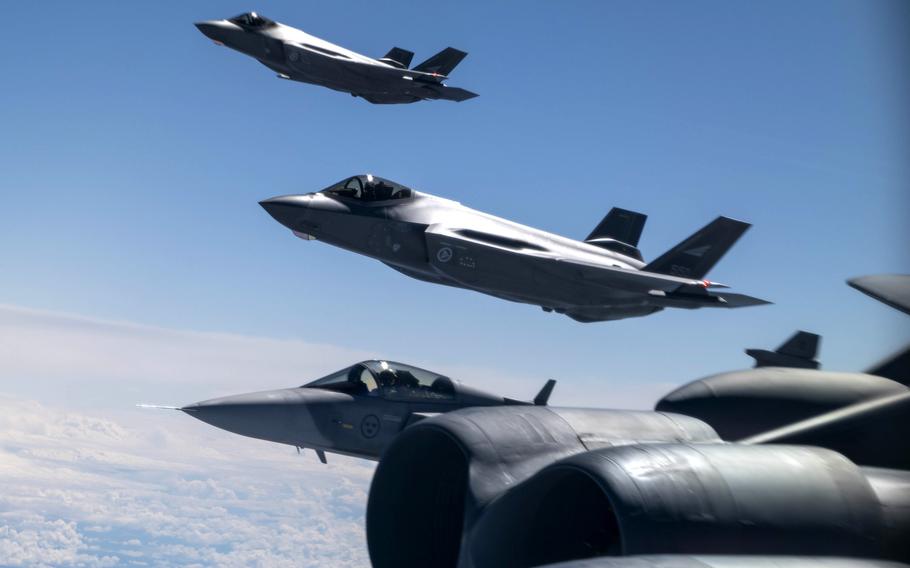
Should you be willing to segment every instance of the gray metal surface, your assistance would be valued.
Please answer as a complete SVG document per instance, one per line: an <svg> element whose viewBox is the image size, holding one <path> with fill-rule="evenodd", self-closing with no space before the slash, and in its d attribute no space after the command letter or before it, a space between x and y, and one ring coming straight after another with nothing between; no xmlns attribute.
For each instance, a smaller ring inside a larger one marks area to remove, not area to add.
<svg viewBox="0 0 910 568"><path fill-rule="evenodd" d="M748 446L724 444L653 444L618 447L576 454L552 464L491 503L468 537L469 562L462 558L461 566L502 567L534 566L574 558L639 554L795 554L866 557L907 561L905 538L910 528L907 516L886 517L881 498L888 499L886 491L875 492L865 472L838 453L822 449L796 446ZM898 506L906 505L907 497L898 497Z"/></svg>
<svg viewBox="0 0 910 568"><path fill-rule="evenodd" d="M848 280L849 285L886 304L905 313L910 314L910 275L898 274L887 274L883 275L870 275L853 278Z"/></svg>
<svg viewBox="0 0 910 568"><path fill-rule="evenodd" d="M750 225L721 216L646 266L633 243L624 243L606 235L623 236L637 242L643 221L635 212L614 213L597 227L589 243L566 238L477 211L450 200L419 192L370 174L344 179L320 192L267 199L260 204L274 218L301 238L314 239L379 260L406 275L420 280L473 290L511 301L530 304L586 322L614 320L651 314L666 308L741 307L768 303L745 295L713 291L724 286L703 278Z"/></svg>
<svg viewBox="0 0 910 568"><path fill-rule="evenodd" d="M774 351L759 349L746 349L746 354L754 358L756 367L769 366L818 369L820 365L816 358L821 337L816 334L803 331L798 331Z"/></svg>
<svg viewBox="0 0 910 568"><path fill-rule="evenodd" d="M910 390L861 402L743 439L744 444L803 444L829 448L839 452L861 465L910 469L910 419Z"/></svg>
<svg viewBox="0 0 910 568"><path fill-rule="evenodd" d="M744 555L729 556L715 555L644 555L621 557L604 557L548 564L545 568L907 568L906 564L883 560L822 556L766 556Z"/></svg>
<svg viewBox="0 0 910 568"><path fill-rule="evenodd" d="M561 409L563 408L519 407L468 408L424 420L406 429L388 448L377 468L370 491L367 510L367 536L373 566L454 566L458 560L463 534L467 533L488 504L513 487L558 460L596 448L634 442L634 431L642 431L642 442L718 442L718 438L711 428L693 418L642 411ZM409 547L399 547L397 538L400 518L423 520L408 527Z"/></svg>
<svg viewBox="0 0 910 568"><path fill-rule="evenodd" d="M669 393L657 403L655 410L679 413L699 418L710 424L725 440L737 440L858 403L908 391L907 387L891 380L861 373L845 373L807 369L776 367L761 367L752 369L722 373L691 382Z"/></svg>
<svg viewBox="0 0 910 568"><path fill-rule="evenodd" d="M229 19L200 22L195 25L202 33L217 43L252 57L278 74L279 78L313 84L348 93L376 104L397 104L436 99L463 101L478 96L470 91L445 85L446 76L468 54L452 48L448 48L408 70L413 53L394 47L386 56L376 59L357 53L308 34L300 30L268 19L254 13L248 13Z"/></svg>

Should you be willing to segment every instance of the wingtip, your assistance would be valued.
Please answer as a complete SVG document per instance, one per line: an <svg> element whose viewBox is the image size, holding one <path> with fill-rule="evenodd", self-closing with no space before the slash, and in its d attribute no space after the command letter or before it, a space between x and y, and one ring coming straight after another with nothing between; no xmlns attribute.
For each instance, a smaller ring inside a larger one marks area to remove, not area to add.
<svg viewBox="0 0 910 568"><path fill-rule="evenodd" d="M722 215L717 217L717 221L722 222L729 225L733 225L738 227L742 227L744 231L751 227L753 224L739 219Z"/></svg>

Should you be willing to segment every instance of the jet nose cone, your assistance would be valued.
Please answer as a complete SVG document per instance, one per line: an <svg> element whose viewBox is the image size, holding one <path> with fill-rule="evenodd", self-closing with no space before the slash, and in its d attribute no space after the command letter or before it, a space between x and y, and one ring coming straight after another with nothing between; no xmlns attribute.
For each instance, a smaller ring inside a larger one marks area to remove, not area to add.
<svg viewBox="0 0 910 568"><path fill-rule="evenodd" d="M207 37L218 43L223 43L228 36L228 32L223 22L216 20L206 21L196 22L194 25Z"/></svg>
<svg viewBox="0 0 910 568"><path fill-rule="evenodd" d="M300 424L308 421L309 417L304 397L293 389L249 393L207 400L183 407L180 410L195 418L219 428L241 435L283 443L296 444Z"/></svg>
<svg viewBox="0 0 910 568"><path fill-rule="evenodd" d="M260 201L260 205L277 221L293 231L301 230L301 223L308 207L310 199L309 196L299 195L286 196L276 197Z"/></svg>

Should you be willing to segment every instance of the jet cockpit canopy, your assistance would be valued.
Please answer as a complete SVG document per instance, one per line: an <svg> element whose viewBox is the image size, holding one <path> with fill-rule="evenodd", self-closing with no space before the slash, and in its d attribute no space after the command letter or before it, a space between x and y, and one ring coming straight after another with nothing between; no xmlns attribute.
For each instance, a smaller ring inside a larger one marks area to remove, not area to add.
<svg viewBox="0 0 910 568"><path fill-rule="evenodd" d="M411 189L392 181L369 174L350 177L323 190L322 192L335 196L367 202L408 199L412 197L414 193Z"/></svg>
<svg viewBox="0 0 910 568"><path fill-rule="evenodd" d="M229 19L227 20L244 28L256 29L274 26L275 22L259 15L255 12L248 12Z"/></svg>
<svg viewBox="0 0 910 568"><path fill-rule="evenodd" d="M362 362L306 384L301 388L317 388L342 392L353 395L381 396L386 398L430 401L447 401L455 398L454 382L447 377L406 364L389 361L370 360Z"/></svg>

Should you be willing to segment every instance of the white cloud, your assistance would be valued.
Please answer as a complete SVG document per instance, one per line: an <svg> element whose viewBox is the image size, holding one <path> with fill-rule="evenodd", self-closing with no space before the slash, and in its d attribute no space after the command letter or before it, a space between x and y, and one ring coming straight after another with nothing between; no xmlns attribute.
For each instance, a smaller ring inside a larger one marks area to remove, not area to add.
<svg viewBox="0 0 910 568"><path fill-rule="evenodd" d="M223 394L299 384L364 357L354 350L296 341L163 329L0 305L0 393L0 436L0 565L100 566L111 565L361 566L367 564L363 517L373 463L334 455L325 467L309 452L300 457L289 447L240 437L216 429L177 412L136 409L134 403L141 400L186 403Z"/></svg>
<svg viewBox="0 0 910 568"><path fill-rule="evenodd" d="M253 565L272 566L292 565L357 566L366 564L363 515L372 465L365 461L333 456L328 467L318 463L314 456L299 457L289 448L233 436L176 415L159 425L126 425L3 396L0 400L3 436L0 467L0 565L67 565L102 566L113 563Z"/></svg>

